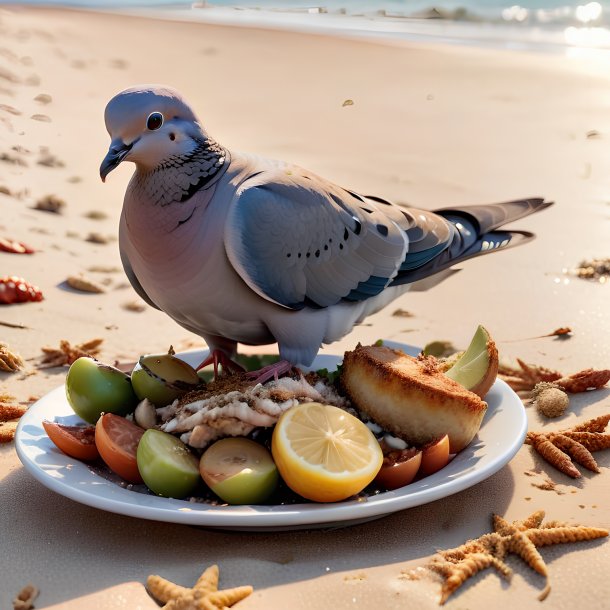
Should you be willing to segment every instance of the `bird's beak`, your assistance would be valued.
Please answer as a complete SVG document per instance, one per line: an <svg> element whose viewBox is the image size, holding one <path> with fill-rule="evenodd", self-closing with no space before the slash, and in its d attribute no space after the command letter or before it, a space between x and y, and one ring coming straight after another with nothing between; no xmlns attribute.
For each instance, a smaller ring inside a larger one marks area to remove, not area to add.
<svg viewBox="0 0 610 610"><path fill-rule="evenodd" d="M106 176L121 163L125 157L130 151L135 141L129 144L124 143L122 140L113 140L107 154L100 167L100 176L103 182L105 182Z"/></svg>

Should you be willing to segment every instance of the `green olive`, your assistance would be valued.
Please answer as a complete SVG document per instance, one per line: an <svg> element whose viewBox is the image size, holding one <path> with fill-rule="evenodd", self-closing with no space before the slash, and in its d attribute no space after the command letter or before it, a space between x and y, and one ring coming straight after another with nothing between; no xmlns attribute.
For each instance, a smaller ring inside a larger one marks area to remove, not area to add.
<svg viewBox="0 0 610 610"><path fill-rule="evenodd" d="M228 504L259 504L265 502L274 491L278 483L279 477L276 466L270 453L266 448L254 441L242 437L221 439L209 447L203 454L200 461L199 467L202 478L212 491Z"/></svg>
<svg viewBox="0 0 610 610"><path fill-rule="evenodd" d="M72 364L67 374L65 387L67 399L76 414L89 423L95 424L102 412L124 415L133 411L137 403L137 398L134 392L128 375L113 367L99 362L89 357L81 357Z"/></svg>
<svg viewBox="0 0 610 610"><path fill-rule="evenodd" d="M137 463L139 471L146 485L157 495L174 498L182 498L192 493L200 480L199 465L198 460L180 440L170 434L154 429L149 429L143 435L138 445L137 452Z"/></svg>
<svg viewBox="0 0 610 610"><path fill-rule="evenodd" d="M174 356L171 351L166 354L142 355L131 373L131 381L135 392L140 400L147 398L158 407L166 406L189 391L194 389L202 382L197 373L190 365Z"/></svg>

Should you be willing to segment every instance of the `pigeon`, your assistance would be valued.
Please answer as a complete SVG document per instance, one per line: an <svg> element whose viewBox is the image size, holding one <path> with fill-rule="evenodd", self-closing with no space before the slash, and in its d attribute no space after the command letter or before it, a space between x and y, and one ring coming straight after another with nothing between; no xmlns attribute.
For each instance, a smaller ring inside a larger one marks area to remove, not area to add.
<svg viewBox="0 0 610 610"><path fill-rule="evenodd" d="M469 258L523 243L534 237L530 232L499 230L503 225L552 205L539 197L494 204L444 208L434 211L394 204L381 197L356 193L293 164L229 150L211 137L180 93L166 86L148 85L129 88L112 97L105 110L105 123L112 142L99 170L102 180L123 161L133 162L136 168L125 193L119 229L120 253L124 269L134 289L150 305L166 313L181 326L203 338L211 351L208 362L230 367L239 343L251 345L278 344L281 362L270 373L275 374L284 366L310 366L322 345L341 339L357 324L421 282Z"/></svg>

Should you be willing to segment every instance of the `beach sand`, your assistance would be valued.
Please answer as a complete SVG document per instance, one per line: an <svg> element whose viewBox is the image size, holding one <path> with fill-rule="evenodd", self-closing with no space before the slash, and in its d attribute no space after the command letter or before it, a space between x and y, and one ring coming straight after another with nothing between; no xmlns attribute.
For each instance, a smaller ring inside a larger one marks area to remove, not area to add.
<svg viewBox="0 0 610 610"><path fill-rule="evenodd" d="M334 354L383 337L417 346L439 338L464 348L479 322L491 330L505 359L517 357L569 373L588 367L607 368L610 361L609 286L576 278L568 272L584 259L609 256L610 176L610 81L607 63L600 57L547 55L389 41L367 41L60 10L2 8L0 22L0 235L26 242L38 251L32 256L0 253L0 276L20 275L43 290L44 302L0 307L0 338L25 359L25 370L14 374L0 373L0 389L26 405L62 383L67 368L37 369L42 347L102 338L100 360L132 362L142 353L201 348L204 343L155 310L130 311L125 305L140 301L122 273L116 237L122 197L133 168L125 163L102 184L97 171L110 143L103 124L104 105L117 91L137 83L167 83L184 93L212 135L227 147L290 160L351 189L427 208L542 196L557 202L552 208L514 225L537 234L536 240L520 248L472 260L432 291L408 294L323 351ZM238 605L245 609L436 608L441 585L432 579L401 579L401 573L425 564L436 548L448 548L489 530L492 512L516 519L543 508L550 519L610 527L609 452L597 454L602 474L584 476L577 484L546 466L524 446L510 464L477 486L443 500L346 529L248 534L220 532L119 516L72 502L44 488L23 469L11 444L0 447L0 494L3 568L0 572L0 607L7 608L21 587L31 581L42 590L36 608L156 608L141 584L151 572L190 586L207 564L219 563L222 587L251 583L256 592ZM608 608L610 545L594 542L544 549L554 587L547 603L551 608ZM509 603L534 609L544 580L514 561L515 576L510 587L488 571L464 587L446 606L475 610ZM560 427L610 411L608 389L576 396L567 415L551 424L528 407L531 428ZM67 276L84 274L104 287L102 294L83 294L66 287ZM66 203L59 214L34 209L38 201L52 194ZM529 339L565 326L574 329L570 339ZM535 488L548 472L561 493ZM410 317L393 316L401 307Z"/></svg>

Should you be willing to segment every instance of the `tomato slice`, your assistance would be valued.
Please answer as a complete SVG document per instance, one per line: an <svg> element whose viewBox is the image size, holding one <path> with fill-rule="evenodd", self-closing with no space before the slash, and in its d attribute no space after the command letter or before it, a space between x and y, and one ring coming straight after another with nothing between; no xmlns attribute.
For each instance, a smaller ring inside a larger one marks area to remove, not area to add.
<svg viewBox="0 0 610 610"><path fill-rule="evenodd" d="M77 459L89 461L99 458L99 453L95 444L95 427L90 425L82 425L68 426L45 420L42 423L45 430L51 441L64 453L69 456Z"/></svg>
<svg viewBox="0 0 610 610"><path fill-rule="evenodd" d="M95 442L101 458L111 470L127 481L133 483L142 483L143 481L137 466L137 448L140 440L145 431L130 421L120 416L110 413L106 413L99 418L95 427Z"/></svg>
<svg viewBox="0 0 610 610"><path fill-rule="evenodd" d="M420 475L427 476L436 472L445 466L449 463L450 445L448 435L445 435L440 438L433 441L422 448L422 458L420 470Z"/></svg>
<svg viewBox="0 0 610 610"><path fill-rule="evenodd" d="M393 490L411 483L417 474L422 461L422 451L417 449L406 449L388 452L384 457L380 471L376 476L375 481L384 487L388 490Z"/></svg>

